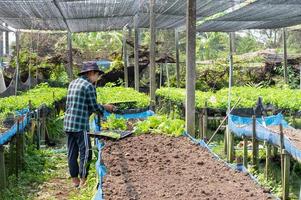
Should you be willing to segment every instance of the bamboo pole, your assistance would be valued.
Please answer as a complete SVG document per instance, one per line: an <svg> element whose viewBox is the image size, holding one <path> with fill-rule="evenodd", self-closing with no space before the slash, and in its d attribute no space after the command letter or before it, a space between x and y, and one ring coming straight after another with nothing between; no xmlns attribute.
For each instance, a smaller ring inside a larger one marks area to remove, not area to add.
<svg viewBox="0 0 301 200"><path fill-rule="evenodd" d="M123 33L123 55L124 71L124 79L125 87L128 87L128 62L127 47L127 42L126 44L127 38L127 30L128 29L124 28Z"/></svg>
<svg viewBox="0 0 301 200"><path fill-rule="evenodd" d="M68 76L70 81L73 80L73 65L72 50L72 34L69 30L68 32L67 37L68 54L68 63L67 68Z"/></svg>
<svg viewBox="0 0 301 200"><path fill-rule="evenodd" d="M253 148L252 155L252 163L255 169L257 170L258 168L258 142L256 138L256 116L253 115L252 118L252 144Z"/></svg>
<svg viewBox="0 0 301 200"><path fill-rule="evenodd" d="M271 156L271 144L267 143L266 146L266 156L265 171L265 175L267 181L269 178L270 172L271 158L270 160Z"/></svg>
<svg viewBox="0 0 301 200"><path fill-rule="evenodd" d="M284 59L283 65L284 63L284 79L286 84L288 84L288 71L287 67L288 69L287 62L287 41L286 30L287 29L283 28L283 47L284 53L284 57L283 61Z"/></svg>
<svg viewBox="0 0 301 200"><path fill-rule="evenodd" d="M243 136L243 164L245 168L248 168L248 141L246 136Z"/></svg>
<svg viewBox="0 0 301 200"><path fill-rule="evenodd" d="M227 157L228 157L227 161L231 163L234 161L234 137L230 130L228 126L227 126L226 130L227 128L228 142L228 153Z"/></svg>
<svg viewBox="0 0 301 200"><path fill-rule="evenodd" d="M180 85L180 65L179 61L180 63L179 50L179 31L177 30L175 30L175 42L176 46L175 44L176 48L176 76L177 86L179 89Z"/></svg>
<svg viewBox="0 0 301 200"><path fill-rule="evenodd" d="M17 122L17 126L16 141L16 177L19 177L19 171L21 168L21 147L22 149L21 145L20 130L20 123L18 118Z"/></svg>
<svg viewBox="0 0 301 200"><path fill-rule="evenodd" d="M204 135L203 122L203 114L202 110L199 114L199 135L200 139L204 139Z"/></svg>
<svg viewBox="0 0 301 200"><path fill-rule="evenodd" d="M139 37L138 20L138 15L135 15L134 20L134 74L135 90L138 91L139 91L139 59Z"/></svg>
<svg viewBox="0 0 301 200"><path fill-rule="evenodd" d="M207 136L208 124L208 104L206 100L205 102L204 112L203 123L203 139L206 140L207 140Z"/></svg>
<svg viewBox="0 0 301 200"><path fill-rule="evenodd" d="M284 200L289 199L289 184L290 168L290 156L286 150L284 149L283 148L282 154L284 159L283 172L282 187L283 185L283 195L282 199Z"/></svg>

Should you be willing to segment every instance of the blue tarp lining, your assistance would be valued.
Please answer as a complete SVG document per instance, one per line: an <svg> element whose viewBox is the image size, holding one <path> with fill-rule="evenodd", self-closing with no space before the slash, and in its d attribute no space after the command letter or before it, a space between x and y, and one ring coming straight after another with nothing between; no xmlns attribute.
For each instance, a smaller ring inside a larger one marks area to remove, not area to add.
<svg viewBox="0 0 301 200"><path fill-rule="evenodd" d="M154 112L150 110L147 110L147 111L135 113L127 114L114 114L116 117L117 118L134 119L145 119L150 116L153 116L154 114ZM110 113L106 111L105 110L104 115L105 120L108 116L112 115L112 113Z"/></svg>
<svg viewBox="0 0 301 200"><path fill-rule="evenodd" d="M256 121L256 137L257 139L262 141L266 141L271 144L274 145L280 146L280 135L272 130L268 129L269 126L274 126L282 124L284 128L293 129L295 128L290 127L287 122L283 119L283 115L279 114L278 115L266 117L264 120L266 125L266 128L263 124L263 119L261 118L257 118ZM231 115L230 114L229 121L229 128L231 132L233 132L236 136L240 137L244 136L248 137L252 137L252 118L242 117ZM301 162L301 150L297 148L291 140L284 135L284 146L287 152L295 159L299 162Z"/></svg>
<svg viewBox="0 0 301 200"><path fill-rule="evenodd" d="M96 162L96 170L98 178L98 186L97 191L94 198L96 200L103 200L103 193L102 188L103 178L106 174L106 168L102 160L102 149L103 149L105 144L101 141L97 139L96 138L96 143L98 150L98 158Z"/></svg>
<svg viewBox="0 0 301 200"><path fill-rule="evenodd" d="M98 177L98 187L94 200L103 200L103 193L102 189L103 177L105 176L106 172L106 168L103 162L102 161L102 150L104 147L104 143L97 139L96 138L96 143L98 150L98 159L96 162L96 170ZM154 116L154 112L150 110L142 112L127 114L115 114L116 118L135 119L145 119L150 116ZM96 115L94 119L90 124L90 130L95 131L101 131L101 128L97 122L100 121L96 118L98 117ZM105 111L104 113L104 117L105 119L112 114L110 113Z"/></svg>
<svg viewBox="0 0 301 200"><path fill-rule="evenodd" d="M15 123L11 128L3 133L0 133L0 145L3 145L9 141L17 132L17 123ZM24 109L20 111L16 111L16 115L18 116L22 116L24 118L20 121L19 126L19 131L23 131L28 123L30 122L30 116L29 118L26 114L30 111L28 109Z"/></svg>

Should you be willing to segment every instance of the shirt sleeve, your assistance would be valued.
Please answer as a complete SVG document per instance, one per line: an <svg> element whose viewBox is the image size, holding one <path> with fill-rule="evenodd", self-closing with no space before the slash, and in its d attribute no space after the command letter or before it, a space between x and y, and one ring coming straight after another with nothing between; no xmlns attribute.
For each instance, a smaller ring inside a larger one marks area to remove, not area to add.
<svg viewBox="0 0 301 200"><path fill-rule="evenodd" d="M87 94L87 104L88 102L90 112L94 112L103 113L104 109L105 108L101 105L97 103L97 97L95 87L93 85L89 85L88 87Z"/></svg>

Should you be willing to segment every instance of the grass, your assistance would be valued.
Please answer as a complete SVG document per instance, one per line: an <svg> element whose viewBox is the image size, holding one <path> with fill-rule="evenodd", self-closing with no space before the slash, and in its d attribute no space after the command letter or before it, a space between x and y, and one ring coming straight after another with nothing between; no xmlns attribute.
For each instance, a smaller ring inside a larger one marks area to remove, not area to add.
<svg viewBox="0 0 301 200"><path fill-rule="evenodd" d="M0 193L0 199L7 200L17 200L32 199L34 194L35 190L39 185L57 175L55 172L59 163L62 162L62 157L59 155L54 155L53 151L49 150L36 150L33 146L29 146L26 152L25 157L25 165L18 178L14 175L8 176L8 187Z"/></svg>

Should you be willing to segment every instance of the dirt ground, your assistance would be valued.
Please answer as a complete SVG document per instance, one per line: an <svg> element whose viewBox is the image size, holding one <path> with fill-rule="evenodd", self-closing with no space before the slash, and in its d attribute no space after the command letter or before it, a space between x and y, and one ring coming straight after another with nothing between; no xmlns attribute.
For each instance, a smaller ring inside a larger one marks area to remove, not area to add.
<svg viewBox="0 0 301 200"><path fill-rule="evenodd" d="M115 142L108 141L103 152L103 158L109 173L105 176L103 187L105 200L125 200L129 199L158 200L170 199L185 200L218 199L229 200L239 200L246 199L251 200L272 199L267 191L255 184L248 175L230 169L223 163L214 159L212 155L205 149L194 144L186 138L182 137L178 138L167 137L165 136L143 135L136 137L131 137Z"/></svg>
<svg viewBox="0 0 301 200"><path fill-rule="evenodd" d="M67 159L65 155L64 156L64 162L58 164L56 172L55 170L54 173L55 173L54 178L53 178L48 181L44 182L43 184L38 186L36 189L38 191L32 192L36 194L35 195L34 200L68 200L69 198L70 193L75 192L77 190L73 188L71 182L70 177L69 179L68 166L66 161Z"/></svg>

